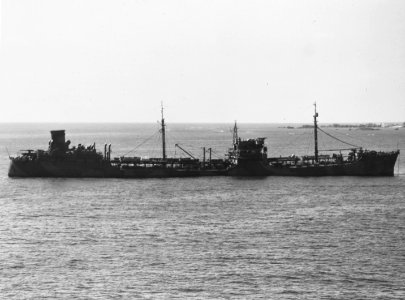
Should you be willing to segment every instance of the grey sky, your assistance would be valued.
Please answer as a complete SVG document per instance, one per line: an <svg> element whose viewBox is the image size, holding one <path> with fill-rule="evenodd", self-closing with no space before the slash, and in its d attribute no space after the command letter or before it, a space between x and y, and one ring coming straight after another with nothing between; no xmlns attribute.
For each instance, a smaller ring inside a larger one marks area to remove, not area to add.
<svg viewBox="0 0 405 300"><path fill-rule="evenodd" d="M405 121L405 1L342 1L235 1L191 1L102 1L44 0L28 1L3 0L1 7L0 84L0 122L20 121L101 122L153 122L159 118L161 100L166 108L167 122L232 122L236 119L240 122L312 122L313 102L317 100L321 122Z"/></svg>

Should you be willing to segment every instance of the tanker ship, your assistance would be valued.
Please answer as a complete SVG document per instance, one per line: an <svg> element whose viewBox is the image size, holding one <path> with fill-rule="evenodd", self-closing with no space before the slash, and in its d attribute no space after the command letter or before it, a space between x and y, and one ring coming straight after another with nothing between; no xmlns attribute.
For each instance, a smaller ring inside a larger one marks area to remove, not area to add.
<svg viewBox="0 0 405 300"><path fill-rule="evenodd" d="M318 127L317 120L318 115L315 104L314 125L314 135L315 147L313 155L280 157L268 157L264 137L243 140L239 137L236 122L233 131L233 147L229 150L224 159L211 159L211 148L208 149L209 156L206 160L206 151L204 147L202 160L197 159L179 145L175 145L190 157L184 158L167 157L166 152L165 127L166 127L162 109L161 126L160 130L162 137L162 157L158 158L124 157L126 156L111 158L111 145L104 145L104 153L97 152L95 144L86 147L80 144L76 147L70 147L70 141L65 141L65 130L59 130L51 131L51 139L47 150L26 150L16 157L10 157L8 177L78 177L145 178L215 176L393 176L395 163L399 154L399 150L387 152L368 150L349 144L354 147L347 149L339 149L339 153L325 154L320 154L318 148L318 130L324 131ZM347 156L342 154L342 150L348 150Z"/></svg>
<svg viewBox="0 0 405 300"><path fill-rule="evenodd" d="M80 144L76 147L70 147L70 141L65 140L65 130L57 130L51 131L51 139L47 150L23 150L21 154L15 157L10 157L10 164L8 174L9 177L69 177L82 178L86 177L133 178L154 178L177 177L214 176L226 175L229 165L228 160L222 159L213 159L211 155L211 148L203 149L204 157L202 161L196 158L178 144L174 145L189 156L185 158L167 157L166 152L166 126L163 114L163 106L162 111L161 126L160 130L162 138L162 157L156 158L128 157L123 156L119 157L111 158L111 145L104 144L104 152L97 152L95 144L86 147ZM206 153L209 155L206 160Z"/></svg>
<svg viewBox="0 0 405 300"><path fill-rule="evenodd" d="M293 155L285 157L268 157L264 137L258 138L242 140L238 135L238 129L235 122L233 133L233 148L229 150L229 155L230 167L228 171L228 175L233 176L335 176L393 176L396 161L399 154L399 150L386 152L382 151L365 150L361 147L343 141L331 135L319 128L317 120L318 114L315 103L314 126L314 153L310 155L299 156ZM340 151L336 153L326 154L320 154L318 148L318 130L333 138L350 146L352 148L340 149L329 149L323 152ZM342 151L348 153L343 156Z"/></svg>

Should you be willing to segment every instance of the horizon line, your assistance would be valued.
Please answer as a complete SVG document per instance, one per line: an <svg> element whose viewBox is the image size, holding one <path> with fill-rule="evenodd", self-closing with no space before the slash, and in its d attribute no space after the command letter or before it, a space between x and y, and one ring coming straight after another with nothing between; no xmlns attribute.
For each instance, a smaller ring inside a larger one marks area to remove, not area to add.
<svg viewBox="0 0 405 300"><path fill-rule="evenodd" d="M0 124L52 124L56 123L79 124L154 124L160 121L156 120L155 122L137 121L0 121ZM242 124L313 124L313 122L266 122L244 121L238 121L237 120L230 122L217 122L195 121L189 122L185 121L175 122L165 122L168 124L232 124L236 122ZM354 124L380 124L405 123L405 121L357 121L349 122L345 121L343 122L318 122L318 124L343 124L347 125Z"/></svg>

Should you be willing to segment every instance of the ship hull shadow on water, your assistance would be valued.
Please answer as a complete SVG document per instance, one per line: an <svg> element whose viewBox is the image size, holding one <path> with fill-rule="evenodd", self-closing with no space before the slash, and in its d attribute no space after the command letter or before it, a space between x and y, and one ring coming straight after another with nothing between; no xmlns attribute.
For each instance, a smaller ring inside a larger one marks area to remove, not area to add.
<svg viewBox="0 0 405 300"><path fill-rule="evenodd" d="M348 155L343 156L341 152L330 155L319 155L317 138L318 132L317 119L318 115L315 105L314 126L315 148L314 155L298 157L294 155L289 157L267 157L267 148L264 143L265 138L259 138L243 140L238 137L238 129L235 122L233 133L233 146L228 152L225 159L211 159L211 152L208 160L205 159L205 147L204 151L204 159L201 161L176 144L182 150L191 157L185 158L171 158L166 156L165 125L162 108L161 130L162 138L162 157L143 159L139 157L120 157L111 159L111 146L104 145L104 153L96 152L95 144L85 147L80 144L76 147L70 147L70 141L65 141L65 130L51 131L51 139L48 150L26 150L16 157L10 157L10 164L8 172L8 177L30 177L105 178L160 178L183 177L218 176L236 176L241 177L252 176L297 176L301 177L318 176L393 176L395 163L399 154L399 150L388 152L369 151L353 145Z"/></svg>

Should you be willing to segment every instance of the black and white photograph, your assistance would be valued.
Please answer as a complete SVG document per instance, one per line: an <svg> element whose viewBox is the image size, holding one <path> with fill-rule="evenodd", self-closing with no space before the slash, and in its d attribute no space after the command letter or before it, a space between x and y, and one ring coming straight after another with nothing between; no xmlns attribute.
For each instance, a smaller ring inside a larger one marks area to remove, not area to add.
<svg viewBox="0 0 405 300"><path fill-rule="evenodd" d="M371 299L405 300L405 0L0 0L0 299Z"/></svg>

